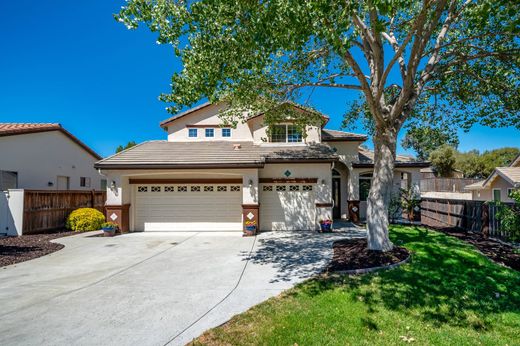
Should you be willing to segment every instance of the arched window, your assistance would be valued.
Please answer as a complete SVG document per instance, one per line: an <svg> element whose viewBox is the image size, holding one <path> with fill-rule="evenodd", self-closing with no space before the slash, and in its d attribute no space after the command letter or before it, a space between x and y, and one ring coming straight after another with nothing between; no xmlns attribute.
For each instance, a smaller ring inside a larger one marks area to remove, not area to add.
<svg viewBox="0 0 520 346"><path fill-rule="evenodd" d="M335 177L339 177L341 176L339 172L335 169L332 169L332 176Z"/></svg>

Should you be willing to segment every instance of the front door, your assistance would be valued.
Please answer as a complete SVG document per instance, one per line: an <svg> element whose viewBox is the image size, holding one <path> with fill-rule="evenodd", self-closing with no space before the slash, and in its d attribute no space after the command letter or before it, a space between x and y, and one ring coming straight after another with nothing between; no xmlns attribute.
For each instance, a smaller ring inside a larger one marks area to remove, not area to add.
<svg viewBox="0 0 520 346"><path fill-rule="evenodd" d="M333 212L333 219L340 219L341 217L341 180L338 176L338 178L333 178L332 181L333 203L334 201Z"/></svg>

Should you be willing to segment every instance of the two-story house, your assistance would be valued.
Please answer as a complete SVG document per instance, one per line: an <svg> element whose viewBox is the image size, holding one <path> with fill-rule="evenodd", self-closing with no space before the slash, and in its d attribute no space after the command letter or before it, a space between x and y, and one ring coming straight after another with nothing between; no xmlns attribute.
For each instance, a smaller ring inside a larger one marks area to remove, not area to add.
<svg viewBox="0 0 520 346"><path fill-rule="evenodd" d="M289 119L276 125L269 132L264 122L264 114L249 116L246 121L232 128L223 126L218 112L226 106L215 104L204 104L164 120L160 125L168 134L167 141L149 141L98 162L94 165L108 178L107 199L107 216L120 224L124 230L139 231L241 231L246 223L255 223L260 230L313 230L318 228L320 219L343 218L356 219L363 216L373 168L373 153L359 146L368 138L364 135L323 129L329 118L323 115L323 126L308 126L304 137ZM400 155L396 161L395 188L413 186L418 189L420 178L420 169L428 165ZM303 107L290 103L296 111L307 112Z"/></svg>

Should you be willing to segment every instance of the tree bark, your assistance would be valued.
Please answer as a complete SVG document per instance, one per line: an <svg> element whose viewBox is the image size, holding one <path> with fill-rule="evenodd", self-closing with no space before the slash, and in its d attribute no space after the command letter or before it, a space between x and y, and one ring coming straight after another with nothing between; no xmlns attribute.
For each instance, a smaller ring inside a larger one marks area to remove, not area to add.
<svg viewBox="0 0 520 346"><path fill-rule="evenodd" d="M368 198L367 215L367 235L368 247L370 250L383 251L388 251L392 249L393 245L389 238L388 229L389 225L388 212L392 194L394 171L394 164L396 153L397 131L390 129L377 127L373 140L375 152L373 177Z"/></svg>

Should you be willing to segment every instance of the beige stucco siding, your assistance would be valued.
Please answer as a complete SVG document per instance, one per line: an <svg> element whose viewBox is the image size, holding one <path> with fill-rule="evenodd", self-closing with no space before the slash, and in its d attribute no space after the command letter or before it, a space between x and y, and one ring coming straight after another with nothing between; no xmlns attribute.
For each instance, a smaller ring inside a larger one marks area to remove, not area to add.
<svg viewBox="0 0 520 346"><path fill-rule="evenodd" d="M102 177L94 167L94 163L98 160L60 131L50 131L37 133L0 137L0 170L18 172L18 188L30 189L57 190L57 176L65 176L70 178L70 190L100 190ZM90 187L80 187L80 177L87 177L91 179Z"/></svg>
<svg viewBox="0 0 520 346"><path fill-rule="evenodd" d="M473 199L483 201L493 201L493 189L500 189L501 193L501 201L511 203L515 201L509 198L507 190L513 188L511 184L500 176L497 176L494 180L490 185L490 187L485 189L477 190L472 191Z"/></svg>

